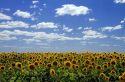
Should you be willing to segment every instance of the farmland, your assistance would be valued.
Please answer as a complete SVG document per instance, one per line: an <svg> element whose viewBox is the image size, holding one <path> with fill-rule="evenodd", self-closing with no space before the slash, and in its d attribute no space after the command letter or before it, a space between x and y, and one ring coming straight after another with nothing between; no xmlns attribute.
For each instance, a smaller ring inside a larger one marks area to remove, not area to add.
<svg viewBox="0 0 125 82"><path fill-rule="evenodd" d="M0 55L0 82L125 82L125 53L119 53L115 52L107 53L96 53L90 52L78 53L74 52L56 53L52 53L48 52L44 53L32 53L28 52L24 53L10 52L1 52Z"/></svg>

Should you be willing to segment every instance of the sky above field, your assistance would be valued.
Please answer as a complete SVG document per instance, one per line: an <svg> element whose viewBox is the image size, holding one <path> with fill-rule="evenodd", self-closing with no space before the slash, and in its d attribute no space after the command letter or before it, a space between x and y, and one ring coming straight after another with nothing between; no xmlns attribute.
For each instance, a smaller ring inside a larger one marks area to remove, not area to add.
<svg viewBox="0 0 125 82"><path fill-rule="evenodd" d="M74 51L93 51L98 52L102 51L103 52L116 51L120 51L124 52L125 50L125 0L0 0L0 51L22 51L20 52L29 51L48 51L53 52Z"/></svg>

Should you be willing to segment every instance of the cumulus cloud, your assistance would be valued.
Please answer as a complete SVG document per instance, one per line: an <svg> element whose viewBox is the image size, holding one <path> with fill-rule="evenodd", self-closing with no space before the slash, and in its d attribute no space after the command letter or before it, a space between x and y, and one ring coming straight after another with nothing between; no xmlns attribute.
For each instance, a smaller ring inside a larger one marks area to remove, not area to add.
<svg viewBox="0 0 125 82"><path fill-rule="evenodd" d="M85 27L84 30L88 30L92 29L92 27Z"/></svg>
<svg viewBox="0 0 125 82"><path fill-rule="evenodd" d="M112 46L113 47L117 47L121 45L109 44L101 44L98 46L107 47L111 47Z"/></svg>
<svg viewBox="0 0 125 82"><path fill-rule="evenodd" d="M92 42L88 41L81 41L81 43L80 41L81 45L88 45L89 44L90 45L97 44L97 42L94 42L90 41Z"/></svg>
<svg viewBox="0 0 125 82"><path fill-rule="evenodd" d="M58 24L56 24L52 22L43 22L39 23L35 25L31 25L32 28L38 28L36 29L45 28L58 28Z"/></svg>
<svg viewBox="0 0 125 82"><path fill-rule="evenodd" d="M89 18L89 22L93 22L97 20L94 18Z"/></svg>
<svg viewBox="0 0 125 82"><path fill-rule="evenodd" d="M30 25L26 23L21 21L8 21L6 22L1 22L0 24L0 28L28 28L29 26Z"/></svg>
<svg viewBox="0 0 125 82"><path fill-rule="evenodd" d="M2 13L0 13L0 20L12 20L12 17L9 16Z"/></svg>
<svg viewBox="0 0 125 82"><path fill-rule="evenodd" d="M38 8L38 4L40 2L37 0L36 0L32 1L33 6L32 4L30 7L31 8Z"/></svg>
<svg viewBox="0 0 125 82"><path fill-rule="evenodd" d="M124 27L122 25L118 25L116 26L110 26L102 27L101 30L104 31L110 31L122 29Z"/></svg>
<svg viewBox="0 0 125 82"><path fill-rule="evenodd" d="M78 27L78 30L80 30L84 27Z"/></svg>
<svg viewBox="0 0 125 82"><path fill-rule="evenodd" d="M5 35L9 37L9 38L13 38L13 39L19 36L24 36L24 39L22 39L26 41L27 39L27 41L36 40L36 42L39 42L44 40L51 41L55 41L60 40L58 41L71 40L81 40L81 38L75 37L69 37L62 34L54 33L39 32L31 32L27 31L15 30L14 31L4 30L5 31L1 31L0 34L1 34L1 39L4 39L4 37L2 37L2 36L6 36Z"/></svg>
<svg viewBox="0 0 125 82"><path fill-rule="evenodd" d="M125 17L123 20L122 19L120 23L122 24L125 23Z"/></svg>
<svg viewBox="0 0 125 82"><path fill-rule="evenodd" d="M30 8L37 8L39 7L35 4L36 5L31 5Z"/></svg>
<svg viewBox="0 0 125 82"><path fill-rule="evenodd" d="M44 7L48 6L47 5L45 2L43 5L42 3L43 7Z"/></svg>
<svg viewBox="0 0 125 82"><path fill-rule="evenodd" d="M12 9L8 8L0 8L0 12L5 12L3 11L7 12L6 11L8 12Z"/></svg>
<svg viewBox="0 0 125 82"><path fill-rule="evenodd" d="M63 26L63 30L67 32L72 32L74 30L70 28L65 26L64 24Z"/></svg>
<svg viewBox="0 0 125 82"><path fill-rule="evenodd" d="M123 36L111 36L111 38L113 38L117 40L120 40L125 41L125 37Z"/></svg>
<svg viewBox="0 0 125 82"><path fill-rule="evenodd" d="M12 15L14 15L24 18L31 18L32 16L30 13L25 11L18 10Z"/></svg>
<svg viewBox="0 0 125 82"><path fill-rule="evenodd" d="M89 13L90 11L90 9L88 7L84 6L77 6L73 4L64 4L64 6L63 4L61 8L57 8L56 11L56 15L58 16L69 15L74 16L85 15Z"/></svg>
<svg viewBox="0 0 125 82"><path fill-rule="evenodd" d="M125 3L125 0L114 0L115 3Z"/></svg>
<svg viewBox="0 0 125 82"><path fill-rule="evenodd" d="M39 1L35 1L37 0L31 2L34 4L39 3Z"/></svg>
<svg viewBox="0 0 125 82"><path fill-rule="evenodd" d="M18 39L16 37L12 36L11 36L8 34L0 33L0 40L13 40Z"/></svg>
<svg viewBox="0 0 125 82"><path fill-rule="evenodd" d="M107 36L103 34L93 30L88 30L81 32L84 34L83 39L86 40L97 38L106 38Z"/></svg>

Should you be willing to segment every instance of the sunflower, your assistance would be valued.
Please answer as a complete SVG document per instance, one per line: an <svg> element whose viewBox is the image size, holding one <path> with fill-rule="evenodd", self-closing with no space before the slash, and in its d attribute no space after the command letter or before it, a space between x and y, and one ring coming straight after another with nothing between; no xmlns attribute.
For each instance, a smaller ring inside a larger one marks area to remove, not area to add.
<svg viewBox="0 0 125 82"><path fill-rule="evenodd" d="M87 72L88 70L86 67L82 69L83 72Z"/></svg>
<svg viewBox="0 0 125 82"><path fill-rule="evenodd" d="M116 64L116 60L114 59L110 61L111 66L112 65L115 65Z"/></svg>
<svg viewBox="0 0 125 82"><path fill-rule="evenodd" d="M100 75L99 76L103 78L106 76L104 73L100 73Z"/></svg>
<svg viewBox="0 0 125 82"><path fill-rule="evenodd" d="M75 65L75 68L78 69L79 67L79 65Z"/></svg>
<svg viewBox="0 0 125 82"><path fill-rule="evenodd" d="M72 63L70 61L66 61L65 60L64 65L69 68L72 67Z"/></svg>
<svg viewBox="0 0 125 82"><path fill-rule="evenodd" d="M125 78L122 76L117 77L119 78L120 82L125 82Z"/></svg>
<svg viewBox="0 0 125 82"><path fill-rule="evenodd" d="M36 60L34 63L35 66L38 66L39 64L38 60L37 62Z"/></svg>
<svg viewBox="0 0 125 82"><path fill-rule="evenodd" d="M125 62L123 62L125 61L121 62L121 66L125 67Z"/></svg>
<svg viewBox="0 0 125 82"><path fill-rule="evenodd" d="M124 73L123 71L122 76L125 80L125 72Z"/></svg>
<svg viewBox="0 0 125 82"><path fill-rule="evenodd" d="M108 64L104 64L103 67L104 69L108 68Z"/></svg>
<svg viewBox="0 0 125 82"><path fill-rule="evenodd" d="M91 64L90 63L90 60L86 60L85 63L87 65Z"/></svg>
<svg viewBox="0 0 125 82"><path fill-rule="evenodd" d="M116 75L116 71L115 70L111 70L110 74L113 76Z"/></svg>
<svg viewBox="0 0 125 82"><path fill-rule="evenodd" d="M97 70L101 71L102 69L100 65L97 65L96 68Z"/></svg>
<svg viewBox="0 0 125 82"><path fill-rule="evenodd" d="M12 67L9 67L10 72L12 69Z"/></svg>
<svg viewBox="0 0 125 82"><path fill-rule="evenodd" d="M76 61L74 60L71 62L74 64L76 64Z"/></svg>
<svg viewBox="0 0 125 82"><path fill-rule="evenodd" d="M88 65L88 69L90 70L94 67L92 65Z"/></svg>
<svg viewBox="0 0 125 82"><path fill-rule="evenodd" d="M54 69L50 69L50 74L52 77L56 75L56 73Z"/></svg>
<svg viewBox="0 0 125 82"><path fill-rule="evenodd" d="M5 66L1 66L0 69L0 70L4 70L5 68Z"/></svg>
<svg viewBox="0 0 125 82"><path fill-rule="evenodd" d="M72 64L72 68L75 69L75 64Z"/></svg>
<svg viewBox="0 0 125 82"><path fill-rule="evenodd" d="M33 64L29 64L29 66L28 66L30 70L34 70L35 69L35 65Z"/></svg>
<svg viewBox="0 0 125 82"><path fill-rule="evenodd" d="M109 81L110 78L107 76L105 76L104 79L105 81Z"/></svg>
<svg viewBox="0 0 125 82"><path fill-rule="evenodd" d="M52 67L51 63L48 63L47 66L48 68Z"/></svg>
<svg viewBox="0 0 125 82"><path fill-rule="evenodd" d="M16 65L15 65L17 69L21 69L22 67L22 63L18 62L16 62Z"/></svg>
<svg viewBox="0 0 125 82"><path fill-rule="evenodd" d="M11 67L15 67L15 63L10 64L13 66Z"/></svg>
<svg viewBox="0 0 125 82"><path fill-rule="evenodd" d="M58 64L57 60L56 62L55 60L53 63L53 66L57 66Z"/></svg>

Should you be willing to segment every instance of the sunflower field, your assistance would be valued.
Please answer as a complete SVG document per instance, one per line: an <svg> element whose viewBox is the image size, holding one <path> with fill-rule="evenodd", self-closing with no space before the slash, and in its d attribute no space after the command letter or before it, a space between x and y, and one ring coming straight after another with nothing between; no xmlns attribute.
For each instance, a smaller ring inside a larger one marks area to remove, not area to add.
<svg viewBox="0 0 125 82"><path fill-rule="evenodd" d="M115 52L107 53L96 53L90 52L78 53L74 52L56 53L48 52L44 53L26 52L22 53L12 52L1 52L0 55L0 82L125 82L125 53L119 53Z"/></svg>

